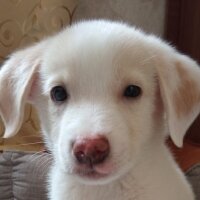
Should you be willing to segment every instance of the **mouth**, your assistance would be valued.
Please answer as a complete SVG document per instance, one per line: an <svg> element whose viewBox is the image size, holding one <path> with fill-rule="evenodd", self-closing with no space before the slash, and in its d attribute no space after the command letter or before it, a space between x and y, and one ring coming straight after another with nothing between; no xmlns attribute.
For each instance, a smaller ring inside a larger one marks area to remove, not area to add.
<svg viewBox="0 0 200 200"><path fill-rule="evenodd" d="M78 176L85 179L94 180L101 179L105 178L109 176L113 173L114 168L113 168L112 164L108 163L102 163L104 164L92 165L77 165L75 168L74 173Z"/></svg>
<svg viewBox="0 0 200 200"><path fill-rule="evenodd" d="M86 170L88 171L82 170L76 170L75 174L76 172L76 176L77 175L82 178L88 179L92 179L90 180L95 179L99 179L104 178L108 175L102 174L92 169L90 170Z"/></svg>

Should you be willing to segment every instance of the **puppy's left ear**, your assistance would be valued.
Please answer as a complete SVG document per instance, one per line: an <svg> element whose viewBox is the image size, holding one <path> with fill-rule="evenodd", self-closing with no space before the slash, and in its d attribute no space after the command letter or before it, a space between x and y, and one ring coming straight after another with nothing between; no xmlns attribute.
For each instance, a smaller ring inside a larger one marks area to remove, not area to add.
<svg viewBox="0 0 200 200"><path fill-rule="evenodd" d="M195 61L186 56L178 54L175 51L173 56L172 54L172 59L170 59L170 63L166 60L164 61L164 65L160 63L157 67L158 76L159 80L161 94L164 105L164 108L166 112L168 124L170 135L173 141L178 147L182 147L183 143L183 138L187 130L190 126L199 113L200 111L200 71L199 67Z"/></svg>
<svg viewBox="0 0 200 200"><path fill-rule="evenodd" d="M35 76L41 61L41 57L43 50L43 44L39 44L17 52L10 56L10 57L2 67L0 71L0 116L2 117L5 127L4 138L10 137L16 134L21 126L23 120L25 104L28 101L33 84Z"/></svg>

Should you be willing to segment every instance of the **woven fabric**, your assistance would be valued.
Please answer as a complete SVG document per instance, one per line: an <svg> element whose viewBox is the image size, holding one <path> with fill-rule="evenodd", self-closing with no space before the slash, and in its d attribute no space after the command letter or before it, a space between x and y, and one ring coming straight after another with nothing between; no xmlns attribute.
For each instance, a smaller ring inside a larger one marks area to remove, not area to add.
<svg viewBox="0 0 200 200"><path fill-rule="evenodd" d="M36 154L20 152L8 152L4 151L6 152L0 153L0 199L3 200L47 200L47 193L46 189L47 181L47 173L50 165L51 157L49 154L45 153L40 154Z"/></svg>

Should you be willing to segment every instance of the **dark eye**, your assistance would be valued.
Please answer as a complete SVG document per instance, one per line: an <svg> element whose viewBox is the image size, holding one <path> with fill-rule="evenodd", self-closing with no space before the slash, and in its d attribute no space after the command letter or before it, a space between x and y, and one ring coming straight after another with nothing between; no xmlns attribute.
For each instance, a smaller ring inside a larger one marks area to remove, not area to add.
<svg viewBox="0 0 200 200"><path fill-rule="evenodd" d="M141 93L141 88L138 86L134 85L130 85L128 86L127 86L125 90L123 95L126 97L134 98L139 96Z"/></svg>
<svg viewBox="0 0 200 200"><path fill-rule="evenodd" d="M52 88L51 93L51 97L54 102L61 102L65 101L68 97L68 95L64 87L60 86L56 86Z"/></svg>

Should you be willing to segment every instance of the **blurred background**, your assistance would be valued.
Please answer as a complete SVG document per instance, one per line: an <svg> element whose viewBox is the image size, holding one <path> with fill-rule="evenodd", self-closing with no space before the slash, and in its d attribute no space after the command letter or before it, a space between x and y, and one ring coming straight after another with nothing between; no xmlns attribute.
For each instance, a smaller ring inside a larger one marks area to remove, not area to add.
<svg viewBox="0 0 200 200"><path fill-rule="evenodd" d="M49 36L78 21L89 19L99 19L99 18L122 21L140 28L149 33L154 33L160 37L164 37L165 29L166 0L0 0L0 62L3 62L9 54L16 50L41 40L43 38ZM6 140L4 139L0 139L0 149L5 150L15 149L20 150L32 151L40 150L44 147L42 143L38 119L33 106L27 105L23 126L19 132L19 134L12 138ZM2 122L0 122L0 136L3 135L4 130Z"/></svg>

